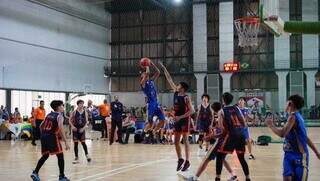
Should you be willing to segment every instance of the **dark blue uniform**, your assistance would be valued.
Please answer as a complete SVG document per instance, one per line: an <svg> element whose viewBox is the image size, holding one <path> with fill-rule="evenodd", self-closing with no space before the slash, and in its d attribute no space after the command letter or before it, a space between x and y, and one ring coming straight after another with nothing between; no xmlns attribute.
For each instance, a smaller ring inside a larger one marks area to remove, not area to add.
<svg viewBox="0 0 320 181"><path fill-rule="evenodd" d="M212 118L213 118L212 112L210 108L210 105L209 105L205 108L202 104L200 107L198 118L198 122L197 127L198 125L198 131L201 133L209 133L209 129L212 122Z"/></svg>
<svg viewBox="0 0 320 181"><path fill-rule="evenodd" d="M307 180L308 172L309 158L309 154L307 146L307 133L305 128L304 121L300 113L299 112L295 112L294 114L295 118L295 124L288 134L285 137L285 139L283 149L285 153L284 155L283 166L283 176L292 176L294 181L305 181Z"/></svg>
<svg viewBox="0 0 320 181"><path fill-rule="evenodd" d="M53 155L54 154L58 154L63 152L62 147L59 140L59 131L58 116L61 114L57 112L52 112L48 114L45 119L40 126L41 136L41 148L42 154L49 154Z"/></svg>
<svg viewBox="0 0 320 181"><path fill-rule="evenodd" d="M245 151L245 132L244 134L245 122L244 117L242 113L239 108L240 107L234 106L227 106L222 109L224 114L224 123L223 121L224 127L224 141L220 149L219 148L219 152L223 153L227 153L232 154L234 150L238 153L244 153Z"/></svg>
<svg viewBox="0 0 320 181"><path fill-rule="evenodd" d="M164 121L165 119L164 115L161 109L157 99L157 93L154 82L153 80L147 80L144 86L142 89L147 98L148 108L148 120L151 124L153 121L153 117L156 116L158 117L160 121Z"/></svg>
<svg viewBox="0 0 320 181"><path fill-rule="evenodd" d="M73 131L73 141L76 142L85 142L85 131L84 131L81 133L78 131L83 128L84 128L86 124L86 119L85 112L84 110L81 114L80 112L76 110L74 114L74 119L73 124L77 129L77 131Z"/></svg>
<svg viewBox="0 0 320 181"><path fill-rule="evenodd" d="M118 135L118 139L121 144L122 140L122 121L123 107L122 103L118 101L115 101L111 103L112 120L111 125L111 130L110 143L113 143L114 139L114 133L116 129L116 127L118 128L117 135Z"/></svg>
<svg viewBox="0 0 320 181"><path fill-rule="evenodd" d="M174 95L174 115L177 116L181 116L185 114L188 110L189 112L187 103L188 95L180 96L179 97L178 92L175 92ZM184 119L180 119L179 121L174 123L174 131L177 132L181 132L185 133L189 132L190 126L190 118L182 118Z"/></svg>

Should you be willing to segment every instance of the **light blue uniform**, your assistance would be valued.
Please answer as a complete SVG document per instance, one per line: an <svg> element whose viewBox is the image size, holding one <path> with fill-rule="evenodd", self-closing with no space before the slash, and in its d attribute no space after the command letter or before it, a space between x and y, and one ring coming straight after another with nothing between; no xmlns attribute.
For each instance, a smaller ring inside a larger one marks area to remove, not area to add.
<svg viewBox="0 0 320 181"><path fill-rule="evenodd" d="M240 108L240 109L242 113L245 118L248 116L249 112L249 108L245 107L244 108ZM249 128L247 125L244 129L245 138L248 139L250 138L249 129Z"/></svg>

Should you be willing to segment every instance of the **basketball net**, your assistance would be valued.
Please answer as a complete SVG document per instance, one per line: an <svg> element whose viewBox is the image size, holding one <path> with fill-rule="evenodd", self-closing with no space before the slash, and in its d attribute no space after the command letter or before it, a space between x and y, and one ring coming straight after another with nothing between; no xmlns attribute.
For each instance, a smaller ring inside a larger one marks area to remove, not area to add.
<svg viewBox="0 0 320 181"><path fill-rule="evenodd" d="M235 26L237 31L239 41L238 45L241 47L246 47L257 46L258 44L258 36L260 24L259 18L253 17L247 17L245 18L241 18L234 21Z"/></svg>

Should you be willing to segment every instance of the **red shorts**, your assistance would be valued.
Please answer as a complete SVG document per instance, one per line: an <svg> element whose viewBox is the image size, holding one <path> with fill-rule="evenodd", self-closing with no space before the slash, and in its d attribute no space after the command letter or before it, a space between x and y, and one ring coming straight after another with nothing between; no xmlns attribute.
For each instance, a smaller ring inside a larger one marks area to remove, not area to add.
<svg viewBox="0 0 320 181"><path fill-rule="evenodd" d="M174 132L181 133L189 133L190 129L190 119L188 118L184 118L186 119L182 119L177 122L174 123Z"/></svg>
<svg viewBox="0 0 320 181"><path fill-rule="evenodd" d="M62 153L63 151L60 141L58 137L58 134L42 134L41 137L41 151L44 156L44 154L48 154L52 155Z"/></svg>

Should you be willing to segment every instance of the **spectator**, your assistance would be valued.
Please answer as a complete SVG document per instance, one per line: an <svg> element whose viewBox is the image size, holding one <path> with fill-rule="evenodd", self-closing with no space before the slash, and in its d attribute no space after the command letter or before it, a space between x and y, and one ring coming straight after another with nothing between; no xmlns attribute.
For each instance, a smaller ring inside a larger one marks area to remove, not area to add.
<svg viewBox="0 0 320 181"><path fill-rule="evenodd" d="M0 111L0 119L3 119L4 106L2 105L1 104Z"/></svg>
<svg viewBox="0 0 320 181"><path fill-rule="evenodd" d="M106 119L110 117L110 104L109 106L108 102L106 98L103 102L104 103L99 106L99 108L100 116L102 117L104 121L102 122L103 124L103 128L101 132L102 135L101 138L106 138L108 137L107 130L107 123L106 125L107 120Z"/></svg>
<svg viewBox="0 0 320 181"><path fill-rule="evenodd" d="M18 123L21 122L21 115L18 108L16 107L14 112L13 115L13 121L14 123Z"/></svg>
<svg viewBox="0 0 320 181"><path fill-rule="evenodd" d="M93 121L92 116L92 110L94 109L93 102L90 100L88 100L87 106L86 110L88 115L88 122L91 123L92 123L92 119Z"/></svg>
<svg viewBox="0 0 320 181"><path fill-rule="evenodd" d="M124 144L128 144L130 134L135 132L135 126L136 118L129 112L128 112L125 119L123 119L122 132L125 133L125 137Z"/></svg>
<svg viewBox="0 0 320 181"><path fill-rule="evenodd" d="M6 120L6 121L10 119L10 115L8 110L6 106L3 111L2 119Z"/></svg>
<svg viewBox="0 0 320 181"><path fill-rule="evenodd" d="M121 134L122 126L122 120L123 108L123 104L119 101L118 96L114 96L114 100L111 104L111 111L112 117L111 115L112 120L111 125L111 132L109 144L112 145L114 140L114 134L116 127L118 128L117 135L118 135L118 139L119 143L123 144L122 137L122 132Z"/></svg>
<svg viewBox="0 0 320 181"><path fill-rule="evenodd" d="M43 100L41 102L40 100L40 105L39 107L35 109L34 113L35 123L35 127L33 127L34 132L33 130L32 145L35 146L36 146L36 145L35 141L40 138L40 126L43 121L44 121L46 114L46 110L45 112L44 106L45 104Z"/></svg>

